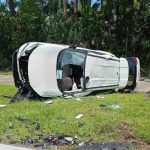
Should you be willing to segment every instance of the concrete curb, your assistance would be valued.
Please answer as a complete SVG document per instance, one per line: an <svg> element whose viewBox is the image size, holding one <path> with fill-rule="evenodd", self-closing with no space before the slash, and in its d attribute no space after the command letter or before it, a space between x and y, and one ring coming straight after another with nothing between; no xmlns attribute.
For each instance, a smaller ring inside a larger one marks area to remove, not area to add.
<svg viewBox="0 0 150 150"><path fill-rule="evenodd" d="M3 144L0 144L0 150L35 150L33 149L27 148L16 146Z"/></svg>

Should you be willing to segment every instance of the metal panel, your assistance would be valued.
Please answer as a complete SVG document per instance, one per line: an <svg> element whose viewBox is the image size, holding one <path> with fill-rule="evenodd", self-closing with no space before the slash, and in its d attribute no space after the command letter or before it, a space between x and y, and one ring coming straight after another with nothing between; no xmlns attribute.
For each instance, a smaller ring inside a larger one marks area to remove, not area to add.
<svg viewBox="0 0 150 150"><path fill-rule="evenodd" d="M58 88L57 83L56 74L56 70L57 56L60 51L66 47L58 45L50 44L46 44L48 45L42 45L37 48L30 56L29 59L29 63L28 68L29 78L30 84L32 87L40 96L45 97L52 97L59 96L62 94Z"/></svg>
<svg viewBox="0 0 150 150"><path fill-rule="evenodd" d="M106 59L109 58L109 55L105 57L98 57L92 56L90 55L92 54L88 55L86 61L85 74L85 78L88 77L89 77L89 81L87 82L86 87L87 89L92 88L104 87L105 86L107 90L107 85L110 89L110 86L114 87L114 86L118 85L119 81L119 61L114 60L110 59Z"/></svg>

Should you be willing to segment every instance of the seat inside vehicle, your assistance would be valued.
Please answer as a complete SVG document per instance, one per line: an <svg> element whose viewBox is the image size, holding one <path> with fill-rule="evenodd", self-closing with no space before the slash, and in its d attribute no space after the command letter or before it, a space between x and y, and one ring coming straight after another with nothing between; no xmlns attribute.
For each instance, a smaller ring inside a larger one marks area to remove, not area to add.
<svg viewBox="0 0 150 150"><path fill-rule="evenodd" d="M75 51L69 50L64 50L59 54L57 62L57 69L56 74L57 78L58 88L62 91L70 91L74 90L81 89L81 83L80 79L83 77L84 73L84 63L85 55L86 54Z"/></svg>

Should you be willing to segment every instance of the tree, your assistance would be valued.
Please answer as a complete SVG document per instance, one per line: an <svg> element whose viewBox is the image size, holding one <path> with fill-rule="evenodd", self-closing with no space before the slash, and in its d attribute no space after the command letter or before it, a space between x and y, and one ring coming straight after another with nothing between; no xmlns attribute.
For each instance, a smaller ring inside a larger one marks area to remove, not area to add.
<svg viewBox="0 0 150 150"><path fill-rule="evenodd" d="M6 0L8 6L10 10L10 14L11 16L15 16L16 12L15 9L15 5L14 0Z"/></svg>
<svg viewBox="0 0 150 150"><path fill-rule="evenodd" d="M82 7L87 6L87 7L91 7L91 0L80 0L80 2L82 6Z"/></svg>
<svg viewBox="0 0 150 150"><path fill-rule="evenodd" d="M76 13L77 12L78 4L78 0L74 0L74 12Z"/></svg>
<svg viewBox="0 0 150 150"><path fill-rule="evenodd" d="M62 0L63 4L63 9L65 14L67 11L67 0Z"/></svg>

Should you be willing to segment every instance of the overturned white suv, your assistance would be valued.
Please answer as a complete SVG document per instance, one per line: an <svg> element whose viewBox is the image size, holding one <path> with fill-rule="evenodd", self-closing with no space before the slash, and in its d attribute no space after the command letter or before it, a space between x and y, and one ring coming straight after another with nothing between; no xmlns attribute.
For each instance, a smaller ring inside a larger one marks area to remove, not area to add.
<svg viewBox="0 0 150 150"><path fill-rule="evenodd" d="M17 95L21 97L30 98L52 97L61 96L65 94L77 96L81 96L86 95L94 91L108 90L123 89L129 89L133 90L135 88L140 76L140 66L139 59L135 57L123 58L118 58L114 55L108 52L97 50L92 50L78 47L62 45L53 44L45 43L32 42L22 45L13 55L13 62L12 60L13 68L13 73L15 85L19 88Z"/></svg>

